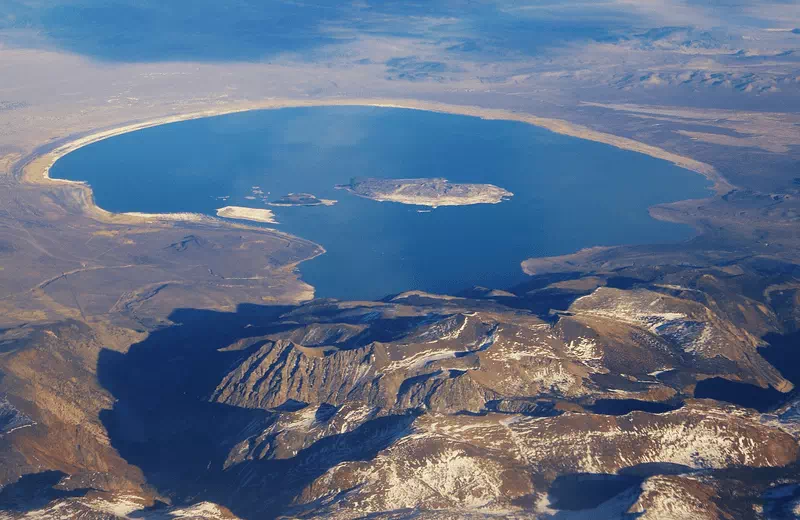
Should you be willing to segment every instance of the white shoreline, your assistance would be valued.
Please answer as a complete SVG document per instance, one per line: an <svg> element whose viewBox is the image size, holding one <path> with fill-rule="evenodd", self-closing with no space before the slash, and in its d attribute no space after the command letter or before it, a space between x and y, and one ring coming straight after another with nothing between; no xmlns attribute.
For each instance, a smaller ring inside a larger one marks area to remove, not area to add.
<svg viewBox="0 0 800 520"><path fill-rule="evenodd" d="M166 213L153 213L131 212L125 212L119 214L143 219L150 221L157 220L187 222L192 222L215 221L213 218L203 214L186 212Z"/></svg>

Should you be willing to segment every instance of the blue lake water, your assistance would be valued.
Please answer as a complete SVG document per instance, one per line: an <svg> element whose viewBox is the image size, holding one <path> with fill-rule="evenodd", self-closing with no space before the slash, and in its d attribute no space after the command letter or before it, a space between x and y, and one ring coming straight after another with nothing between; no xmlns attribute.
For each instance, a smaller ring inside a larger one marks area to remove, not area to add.
<svg viewBox="0 0 800 520"><path fill-rule="evenodd" d="M347 299L374 299L410 289L452 293L477 285L503 289L525 280L519 263L528 257L566 254L588 246L671 242L687 239L694 233L689 227L655 220L648 215L648 207L658 203L707 196L709 183L700 175L644 155L557 134L525 124L411 110L365 107L319 107L256 111L164 125L111 138L79 149L58 161L51 170L52 177L89 181L99 206L115 212L198 212L214 215L218 207L233 205L273 209L280 223L273 227L322 244L328 253L300 265L302 278L317 288L317 296ZM453 182L493 183L516 194L504 203L442 208L419 213L420 207L368 200L334 188L355 176L393 178L444 177ZM334 206L296 207L266 207L254 185L271 201L291 192L308 192L322 198L339 200Z"/></svg>

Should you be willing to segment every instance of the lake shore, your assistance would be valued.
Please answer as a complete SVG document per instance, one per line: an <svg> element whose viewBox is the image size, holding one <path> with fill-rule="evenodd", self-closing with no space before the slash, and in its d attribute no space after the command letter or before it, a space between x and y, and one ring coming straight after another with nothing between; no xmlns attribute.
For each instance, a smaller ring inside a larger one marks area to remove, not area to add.
<svg viewBox="0 0 800 520"><path fill-rule="evenodd" d="M203 215L183 215L132 213L114 213L104 210L95 203L91 187L85 182L50 178L50 169L62 157L85 146L113 137L152 127L178 122L249 111L288 108L354 106L396 108L475 117L482 119L521 122L546 129L555 133L610 145L616 148L632 151L670 162L675 165L702 175L713 183L713 190L718 194L727 192L733 187L711 165L630 139L600 132L561 120L538 117L530 114L494 109L410 100L378 99L331 99L309 100L273 99L264 101L230 105L212 109L171 115L104 129L66 138L61 142L35 152L15 164L13 174L24 183L57 187L68 187L77 195L74 202L84 212L101 222L120 224L147 224L157 221L185 222L190 221L216 226L249 227L246 223L229 221ZM306 240L290 234L270 229L266 232L281 234L288 239ZM254 222L265 222L249 218ZM524 267L522 271L531 274Z"/></svg>
<svg viewBox="0 0 800 520"><path fill-rule="evenodd" d="M503 120L520 122L547 129L555 133L606 144L618 148L644 154L673 163L677 166L703 175L714 184L713 189L718 193L725 193L733 187L712 165L631 139L601 132L560 119L538 117L531 114L506 110L414 100L355 98L337 99L294 100L290 99L272 99L254 102L233 104L207 110L176 114L92 132L73 138L49 151L39 154L35 153L17 169L20 179L29 183L40 183L50 181L49 170L58 159L84 146L112 137L156 126L177 122L249 111L286 108L341 106L364 106L418 110L476 117L488 120Z"/></svg>

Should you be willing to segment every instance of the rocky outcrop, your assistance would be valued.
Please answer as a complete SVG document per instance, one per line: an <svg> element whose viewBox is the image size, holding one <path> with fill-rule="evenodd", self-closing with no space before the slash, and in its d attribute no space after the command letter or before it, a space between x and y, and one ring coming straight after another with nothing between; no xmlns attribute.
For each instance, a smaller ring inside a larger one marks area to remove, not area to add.
<svg viewBox="0 0 800 520"><path fill-rule="evenodd" d="M127 490L139 488L144 481L141 472L123 459L112 445L107 429L100 419L101 414L113 406L113 398L97 379L96 368L100 352L106 347L123 349L139 336L116 328L90 327L76 319L44 326L6 330L1 333L5 351L0 363L0 392L4 393L0 401L0 458L7 463L0 463L0 487L15 483L26 474L52 470L70 474L75 485L91 481L95 488L109 490Z"/></svg>
<svg viewBox="0 0 800 520"><path fill-rule="evenodd" d="M602 287L575 301L569 308L574 320L591 327L596 327L600 333L615 339L623 334L640 344L645 343L652 356L660 354L662 364L668 356L672 361L660 369L671 368L676 362L698 371L713 369L718 360L728 361L736 365L725 370L730 376L765 387L769 385L786 393L794 387L780 373L758 354L757 349L766 345L763 341L727 320L721 318L706 306L696 302L646 290L626 291ZM619 356L636 356L633 341L624 341L620 343L625 349L616 348ZM626 332L625 325L631 327Z"/></svg>
<svg viewBox="0 0 800 520"><path fill-rule="evenodd" d="M212 397L214 401L236 406L256 408L276 408L291 402L341 404L348 400L368 399L374 395L375 372L374 365L374 347L368 347L350 350L331 350L324 347L304 347L285 340L280 340L266 344L246 359L223 380Z"/></svg>
<svg viewBox="0 0 800 520"><path fill-rule="evenodd" d="M767 468L784 466L798 460L798 445L786 432L760 424L759 415L732 408L720 409L710 404L697 402L669 414L634 413L620 417L598 416L572 413L546 418L529 418L496 414L481 416L426 414L415 421L415 433L397 442L371 461L341 463L307 488L303 496L303 502L313 505L333 489L353 490L337 506L338 518L354 518L356 510L365 513L430 507L452 511L521 514L523 503L547 503L548 484L560 474L614 475L631 468L641 468L641 472L710 470L743 466ZM653 478L644 483L639 501L642 508L651 502L660 480ZM669 503L663 502L659 507L669 509ZM683 505L691 510L691 501Z"/></svg>
<svg viewBox="0 0 800 520"><path fill-rule="evenodd" d="M234 520L238 518L225 507L209 502L203 502L182 506L164 507L153 509L152 499L132 494L119 494L90 492L84 496L56 499L40 507L30 511L0 511L0 520L34 520L39 519L62 520L103 520L125 518L144 518L151 520Z"/></svg>
<svg viewBox="0 0 800 520"><path fill-rule="evenodd" d="M585 404L597 399L638 399L648 401L666 401L681 395L691 396L696 380L719 376L787 391L792 387L757 351L764 343L719 317L699 303L644 290L630 291L600 288L574 302L555 325L529 314L494 308L460 299L440 300L424 307L415 307L412 315L402 321L396 315L412 311L400 302L356 307L350 305L324 306L325 323L316 322L318 314L299 311L287 317L294 323L288 331L261 338L263 345L250 353L221 381L211 398L216 402L251 408L275 409L289 402L338 405L354 401L368 407L409 409L417 408L440 412L481 412L489 401L544 398ZM312 304L307 311L324 311Z"/></svg>

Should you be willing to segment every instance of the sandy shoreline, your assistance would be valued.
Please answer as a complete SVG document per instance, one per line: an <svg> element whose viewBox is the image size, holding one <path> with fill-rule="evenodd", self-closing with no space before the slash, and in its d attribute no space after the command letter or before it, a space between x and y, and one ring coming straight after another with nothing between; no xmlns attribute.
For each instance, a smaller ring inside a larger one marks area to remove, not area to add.
<svg viewBox="0 0 800 520"><path fill-rule="evenodd" d="M369 99L354 98L350 99L330 99L308 100L274 99L262 101L228 105L223 107L162 117L103 130L79 137L37 157L33 157L22 169L22 180L31 183L39 183L50 180L49 170L58 159L84 146L115 136L160 125L183 121L256 110L305 107L362 106L410 109L476 117L488 120L503 120L520 122L547 129L555 133L597 142L647 155L670 162L680 167L699 173L714 183L714 188L718 193L727 191L732 187L711 165L631 139L597 131L559 119L544 118L524 113L505 110L413 100ZM76 182L58 180L54 182Z"/></svg>

